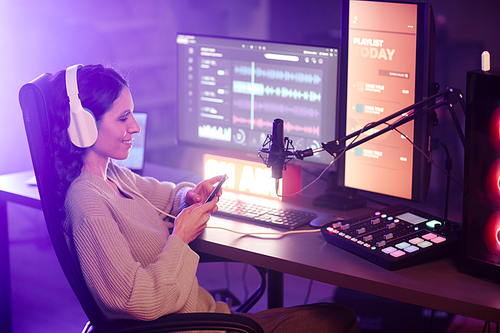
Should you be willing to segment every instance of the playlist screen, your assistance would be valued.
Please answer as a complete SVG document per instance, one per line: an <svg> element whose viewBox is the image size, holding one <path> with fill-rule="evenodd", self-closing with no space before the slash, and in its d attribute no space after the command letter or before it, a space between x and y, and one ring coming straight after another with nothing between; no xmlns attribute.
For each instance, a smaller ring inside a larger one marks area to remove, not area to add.
<svg viewBox="0 0 500 333"><path fill-rule="evenodd" d="M361 129L368 123L377 121L415 103L416 34L417 28L417 5L361 1L350 1L347 92L346 135ZM403 198L411 199L412 191L413 146L402 134L393 130L346 152L345 186ZM397 129L413 141L413 121L399 127ZM385 127L381 126L365 133L359 138L363 138Z"/></svg>

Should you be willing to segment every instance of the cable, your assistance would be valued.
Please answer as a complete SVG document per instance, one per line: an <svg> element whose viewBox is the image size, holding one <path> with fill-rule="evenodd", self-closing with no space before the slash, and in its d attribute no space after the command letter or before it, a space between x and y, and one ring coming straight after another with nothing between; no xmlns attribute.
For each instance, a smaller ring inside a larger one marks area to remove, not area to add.
<svg viewBox="0 0 500 333"><path fill-rule="evenodd" d="M431 313L429 326L428 328L428 332L430 333L432 330L434 320L435 316L435 309L432 309Z"/></svg>
<svg viewBox="0 0 500 333"><path fill-rule="evenodd" d="M220 229L247 236L259 237L254 235L275 235L279 236L278 238L282 237L288 234L295 233L307 233L316 232L320 230L313 230L291 231L283 233L244 233L229 229L221 227L207 226L207 228ZM176 217L159 209L152 204L141 194L132 189L124 182L120 178L117 172L113 163L111 163L114 173L117 178L120 182L122 184L130 191L144 200L151 205L154 209L163 214L171 218L175 219Z"/></svg>
<svg viewBox="0 0 500 333"><path fill-rule="evenodd" d="M173 215L165 212L159 209L151 203L141 194L135 191L122 180L116 171L114 163L110 162L111 165L116 178L120 181L120 188L122 184L123 185L131 192L147 202L150 205L157 211L165 215L170 218L174 219L174 221L177 217ZM118 184L114 184L118 186L119 186Z"/></svg>
<svg viewBox="0 0 500 333"><path fill-rule="evenodd" d="M448 217L449 198L450 186L450 182L452 165L452 161L449 150L445 144L441 142L441 144L445 150L446 154L445 165L447 173L447 178L445 196L445 203L444 220L446 221Z"/></svg>
<svg viewBox="0 0 500 333"><path fill-rule="evenodd" d="M242 283L244 290L244 298L242 299L248 299L249 293L248 287L246 281L246 274L248 266L248 264L244 264L242 272L242 276L241 277Z"/></svg>
<svg viewBox="0 0 500 333"><path fill-rule="evenodd" d="M259 238L268 238L266 237L261 237L256 235L268 235L279 236L271 239L277 239L290 234L309 233L314 233L322 231L320 229L308 230L297 230L285 232L257 232L249 233L241 232L226 228L222 227L214 226L207 226L207 228L223 230L242 235L243 236L247 236Z"/></svg>
<svg viewBox="0 0 500 333"><path fill-rule="evenodd" d="M228 263L226 262L224 262L225 275L226 281L226 289L228 290L232 289L230 287L230 278L229 274Z"/></svg>
<svg viewBox="0 0 500 333"><path fill-rule="evenodd" d="M409 139L406 135L396 128L393 129L396 131L406 138L413 146L416 149L423 154L426 159L435 167L444 173L448 175L448 172L444 169L436 164L427 154L414 144L411 139ZM463 187L463 184L461 183L453 177L450 176L451 181L452 180L460 186Z"/></svg>
<svg viewBox="0 0 500 333"><path fill-rule="evenodd" d="M309 283L308 289L306 295L304 302L304 305L307 305L308 303L312 288L313 282L314 280L311 279Z"/></svg>
<svg viewBox="0 0 500 333"><path fill-rule="evenodd" d="M276 192L277 196L283 198L287 198L295 196L300 194L308 188L317 182L337 161L346 151L350 149L350 147L360 136L364 131L366 127L367 127L374 123L367 123L353 140L343 149L341 151L338 155L339 156L334 156L334 158L332 162L321 172L319 176L307 185L298 191L292 194L286 195L279 194L279 183L277 179L276 181Z"/></svg>
<svg viewBox="0 0 500 333"><path fill-rule="evenodd" d="M443 143L441 143L442 147L444 148L446 153L445 164L445 169L440 167L423 151L418 147L404 134L396 128L393 128L408 140L416 149L422 153L431 164L446 174L447 178L446 184L445 195L444 221L446 221L448 217L449 200L451 180L453 180L459 185L463 187L463 185L451 176L452 164L452 159L448 147Z"/></svg>
<svg viewBox="0 0 500 333"><path fill-rule="evenodd" d="M489 333L490 331L490 323L487 321L486 320L483 328L483 331L481 332L485 333L487 328Z"/></svg>

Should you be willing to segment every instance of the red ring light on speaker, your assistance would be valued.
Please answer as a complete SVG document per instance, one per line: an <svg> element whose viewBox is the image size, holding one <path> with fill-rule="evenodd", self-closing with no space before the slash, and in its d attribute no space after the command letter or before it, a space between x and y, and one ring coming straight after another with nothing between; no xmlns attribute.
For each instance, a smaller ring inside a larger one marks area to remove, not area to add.
<svg viewBox="0 0 500 333"><path fill-rule="evenodd" d="M489 139L491 144L495 147L498 152L500 152L500 107L499 107L494 111L489 124Z"/></svg>
<svg viewBox="0 0 500 333"><path fill-rule="evenodd" d="M497 258L500 254L500 212L498 211L490 216L487 221L482 232L482 239L484 244L487 248L490 255Z"/></svg>
<svg viewBox="0 0 500 333"><path fill-rule="evenodd" d="M490 165L487 176L485 185L488 196L495 204L500 205L500 158Z"/></svg>

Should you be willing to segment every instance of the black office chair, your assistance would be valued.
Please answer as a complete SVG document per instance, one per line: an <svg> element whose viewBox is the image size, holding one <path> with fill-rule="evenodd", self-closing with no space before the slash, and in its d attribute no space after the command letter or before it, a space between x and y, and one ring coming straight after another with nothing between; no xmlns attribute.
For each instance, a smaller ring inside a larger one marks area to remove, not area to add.
<svg viewBox="0 0 500 333"><path fill-rule="evenodd" d="M19 98L24 120L27 137L44 216L52 243L62 269L89 320L83 331L96 333L103 332L113 333L124 332L166 332L196 330L222 330L234 332L244 332L263 333L263 330L253 319L237 314L199 313L170 314L153 321L119 320L108 322L103 315L91 294L84 280L83 275L77 260L71 254L67 244L61 222L58 217L57 206L51 188L52 176L54 171L50 162L49 139L50 133L50 123L47 111L46 100L48 96L48 82L49 74L44 74L22 87L19 93ZM258 301L263 291L261 286L240 311L246 312L254 304ZM261 268L259 272L265 283L264 272Z"/></svg>

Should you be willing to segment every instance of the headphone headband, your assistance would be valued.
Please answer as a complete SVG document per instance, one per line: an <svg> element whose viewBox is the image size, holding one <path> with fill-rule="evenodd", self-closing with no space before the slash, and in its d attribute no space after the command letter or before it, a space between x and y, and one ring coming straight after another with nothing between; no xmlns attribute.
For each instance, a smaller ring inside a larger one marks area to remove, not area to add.
<svg viewBox="0 0 500 333"><path fill-rule="evenodd" d="M65 74L66 89L69 100L70 108L70 124L68 128L68 133L73 144L81 148L91 147L97 139L98 133L97 125L94 117L91 111L83 107L79 98L79 93L77 79L77 72L79 68L84 66L81 64L77 64L67 68Z"/></svg>

